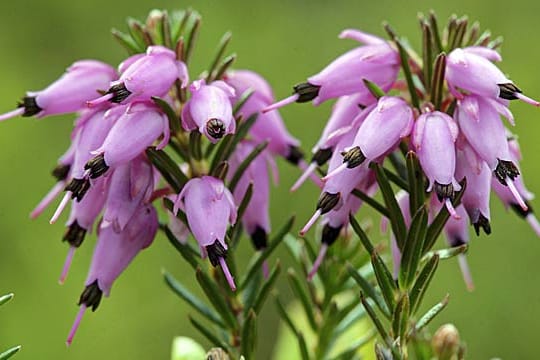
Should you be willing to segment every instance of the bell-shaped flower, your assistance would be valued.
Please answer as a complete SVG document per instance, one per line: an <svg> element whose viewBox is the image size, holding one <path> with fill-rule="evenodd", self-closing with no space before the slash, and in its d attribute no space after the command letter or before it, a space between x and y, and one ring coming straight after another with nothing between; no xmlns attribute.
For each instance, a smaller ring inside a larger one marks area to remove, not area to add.
<svg viewBox="0 0 540 360"><path fill-rule="evenodd" d="M308 167L292 187L291 191L298 189L307 178L320 166L324 165L330 158L338 142L344 134L351 132L357 132L360 125L365 118L369 113L372 108L365 108L377 100L369 93L367 98L365 94L360 93L341 97L337 100L332 109L332 113L323 130L321 136L312 150L313 155L310 163ZM270 114L277 112L271 112Z"/></svg>
<svg viewBox="0 0 540 360"><path fill-rule="evenodd" d="M343 154L343 163L325 176L322 180L327 180L345 170L354 168L362 164L366 160L373 161L393 150L398 145L402 138L406 137L411 133L414 119L412 110L406 101L398 97L388 96L384 96L379 99L377 104L362 122L350 147L346 148Z"/></svg>
<svg viewBox="0 0 540 360"><path fill-rule="evenodd" d="M109 83L117 78L117 74L114 68L109 65L99 61L93 60L82 60L76 62L67 69L66 73L46 88L40 91L30 92L21 100L17 109L0 116L0 121L17 116L32 116L36 115L38 118L50 115L64 114L78 111L84 109L87 101L98 95L100 90L104 90L108 88Z"/></svg>
<svg viewBox="0 0 540 360"><path fill-rule="evenodd" d="M293 102L305 102L313 100L313 104L317 105L329 99L356 93L362 93L367 94L369 91L362 80L366 79L376 84L384 91L389 90L396 80L399 70L400 62L398 52L386 40L355 30L349 29L343 31L339 37L353 39L366 45L351 50L340 56L333 61L319 73L308 78L307 82L295 86L293 95L268 107L263 111L270 111Z"/></svg>
<svg viewBox="0 0 540 360"><path fill-rule="evenodd" d="M518 204L526 211L527 206L515 187L514 182L520 173L510 155L506 135L506 130L500 118L500 113L511 120L511 114L504 111L505 108L495 101L477 96L467 96L458 102L456 109L455 116L459 124L461 132L465 137L478 156L485 161L494 174L498 181L507 186L514 195Z"/></svg>
<svg viewBox="0 0 540 360"><path fill-rule="evenodd" d="M200 133L205 135L212 143L215 143L224 136L235 132L236 122L233 116L231 101L235 98L235 93L234 89L222 81L215 81L210 84L206 84L204 80L197 80L192 83L189 88L192 95L188 102L183 106L181 119L183 128L187 131L198 129Z"/></svg>
<svg viewBox="0 0 540 360"><path fill-rule="evenodd" d="M86 103L91 107L104 102L120 103L125 104L129 102L144 100L150 101L153 96L162 97L167 94L177 79L179 79L183 87L187 86L189 79L186 65L182 62L177 60L175 52L163 46L156 45L148 47L145 55L136 55L127 59L127 63L121 64L119 68L121 73L119 80L110 83L107 92L102 96Z"/></svg>
<svg viewBox="0 0 540 360"><path fill-rule="evenodd" d="M463 98L463 94L459 93L459 89L463 90L469 93L492 99L504 99L509 100L518 99L540 107L540 103L523 95L521 90L508 79L497 66L492 63L492 60L500 61L500 55L494 50L488 48L478 47L472 47L470 48L457 48L448 54L446 62L446 70L445 75L450 91L459 99Z"/></svg>
<svg viewBox="0 0 540 360"><path fill-rule="evenodd" d="M131 103L131 104L125 108L125 112L118 118L100 147L92 151L95 156L86 163L85 167L91 179L101 176L108 171L110 167L115 167L133 160L143 152L157 140L161 135L162 138L156 148L161 149L167 145L170 135L169 125L167 117L153 104L144 102Z"/></svg>
<svg viewBox="0 0 540 360"><path fill-rule="evenodd" d="M180 208L185 212L190 230L197 241L203 258L208 257L213 266L220 265L229 284L232 290L236 289L233 278L225 262L227 253L227 245L225 241L225 237L228 225L236 222L237 211L232 194L225 186L222 180L209 176L204 176L201 178L194 178L187 182L175 201L174 208L175 215Z"/></svg>
<svg viewBox="0 0 540 360"><path fill-rule="evenodd" d="M108 186L107 179L102 178L95 180L85 197L80 201L72 202L71 212L67 224L67 229L62 240L68 243L70 248L64 264L63 269L59 281L60 285L64 283L69 271L76 249L81 246L87 233L91 233L93 225L95 221L103 209L107 195Z"/></svg>
<svg viewBox="0 0 540 360"><path fill-rule="evenodd" d="M452 247L457 247L468 243L469 241L468 225L465 219L466 212L464 207L461 205L456 208L457 215L459 215L459 219L453 217L449 218L444 227L444 233L448 244ZM468 290L470 291L474 290L474 284L465 254L458 254L458 261L462 274L463 278ZM469 191L469 187L467 187L466 192ZM469 186L468 182L467 186Z"/></svg>
<svg viewBox="0 0 540 360"><path fill-rule="evenodd" d="M304 235L318 219L322 215L332 210L337 210L346 200L352 190L369 177L371 171L365 166L360 166L348 171L339 173L326 181L323 188L317 204L315 212L300 232L300 235ZM342 137L337 146L335 151L330 159L328 171L331 172L342 164L343 160L340 150L350 146L354 138L355 134L351 132Z"/></svg>
<svg viewBox="0 0 540 360"><path fill-rule="evenodd" d="M146 205L139 208L132 219L121 232L116 232L112 226L102 227L100 229L89 272L85 282L85 288L79 299L80 309L67 339L66 343L70 345L87 308L97 309L103 295L108 297L113 283L127 267L137 254L151 244L156 234L158 227L158 219L156 211L151 205Z"/></svg>
<svg viewBox="0 0 540 360"><path fill-rule="evenodd" d="M456 178L461 179L465 178L467 182L467 187L462 197L462 204L468 215L468 216L478 236L481 227L487 235L491 233L490 218L490 198L492 173L486 163L476 155L474 151L463 138L458 139L456 166Z"/></svg>
<svg viewBox="0 0 540 360"><path fill-rule="evenodd" d="M444 113L437 111L421 114L421 116L416 120L412 136L412 142L417 153L421 166L429 181L428 192L434 189L439 201L444 202L448 210L453 217L459 217L452 205L455 191L459 191L461 187L456 180L454 176L455 172L456 156L455 144L458 134L458 127L455 121L451 117Z"/></svg>

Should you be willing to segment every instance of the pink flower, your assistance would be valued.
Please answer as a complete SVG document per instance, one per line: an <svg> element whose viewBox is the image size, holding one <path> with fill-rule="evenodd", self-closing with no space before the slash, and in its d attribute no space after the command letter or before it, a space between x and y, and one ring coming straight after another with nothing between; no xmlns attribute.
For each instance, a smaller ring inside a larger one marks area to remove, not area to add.
<svg viewBox="0 0 540 360"><path fill-rule="evenodd" d="M210 176L204 176L201 178L193 178L186 184L176 199L174 207L174 213L181 209L185 212L191 232L197 241L203 258L208 257L213 266L220 265L231 288L235 290L236 286L225 261L227 252L227 245L225 241L225 237L228 225L236 223L236 208L232 194L225 186L221 180Z"/></svg>

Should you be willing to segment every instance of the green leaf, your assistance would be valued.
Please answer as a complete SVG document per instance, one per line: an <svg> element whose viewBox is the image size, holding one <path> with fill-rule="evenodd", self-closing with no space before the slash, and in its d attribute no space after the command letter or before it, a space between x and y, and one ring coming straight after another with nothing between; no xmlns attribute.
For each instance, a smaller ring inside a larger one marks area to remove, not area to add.
<svg viewBox="0 0 540 360"><path fill-rule="evenodd" d="M189 137L189 151L190 157L198 161L202 159L201 134L198 130L195 130L190 132Z"/></svg>
<svg viewBox="0 0 540 360"><path fill-rule="evenodd" d="M133 40L129 35L122 32L118 30L113 28L111 31L112 35L116 41L126 49L129 55L134 55L138 53L144 53L144 49L141 49L141 47L133 41Z"/></svg>
<svg viewBox="0 0 540 360"><path fill-rule="evenodd" d="M422 262L426 261L434 255L438 255L440 260L444 260L452 258L458 255L467 253L468 249L468 244L464 244L459 246L455 247L438 250L430 252L429 252L422 258Z"/></svg>
<svg viewBox="0 0 540 360"><path fill-rule="evenodd" d="M360 225L352 214L349 214L349 221L353 229L353 230L357 235L362 243L364 247L370 255L370 256L374 254L374 248L366 233L364 231Z"/></svg>
<svg viewBox="0 0 540 360"><path fill-rule="evenodd" d="M486 30L480 35L473 46L487 46L488 44L491 40L491 32L488 30Z"/></svg>
<svg viewBox="0 0 540 360"><path fill-rule="evenodd" d="M201 18L198 14L194 14L191 18L192 18L192 24L184 47L183 60L186 65L188 64L190 59L193 52L194 46L200 30Z"/></svg>
<svg viewBox="0 0 540 360"><path fill-rule="evenodd" d="M6 360L10 358L18 352L19 352L22 346L19 345L19 346L14 347L0 354L0 360Z"/></svg>
<svg viewBox="0 0 540 360"><path fill-rule="evenodd" d="M231 350L230 346L218 338L216 335L209 331L208 327L202 324L196 320L192 317L188 315L189 319L189 320L194 327L213 345L211 346L219 347L226 350L228 352L232 351Z"/></svg>
<svg viewBox="0 0 540 360"><path fill-rule="evenodd" d="M376 83L364 78L362 80L364 84L366 87L375 98L378 99L386 94L385 93Z"/></svg>
<svg viewBox="0 0 540 360"><path fill-rule="evenodd" d="M449 295L447 294L444 299L440 302L438 303L425 313L416 324L414 330L417 332L421 331L425 326L426 326L447 306L449 299Z"/></svg>
<svg viewBox="0 0 540 360"><path fill-rule="evenodd" d="M378 164L372 163L372 168L374 169L379 187L384 199L385 205L389 212L389 218L394 235L395 234L397 243L400 250L402 250L405 241L406 233L406 227L402 212L395 198L394 192L382 167Z"/></svg>
<svg viewBox="0 0 540 360"><path fill-rule="evenodd" d="M210 66L208 70L208 75L206 79L207 83L209 83L213 80L214 80L213 74L218 65L221 60L230 41L232 37L232 35L230 32L226 32L221 39L218 45L216 53Z"/></svg>
<svg viewBox="0 0 540 360"><path fill-rule="evenodd" d="M170 48L172 48L173 45L171 29L171 24L167 11L163 11L162 13L162 17L160 23L160 32L162 43L165 47Z"/></svg>
<svg viewBox="0 0 540 360"><path fill-rule="evenodd" d="M415 152L409 151L406 156L407 180L409 184L409 204L411 214L415 214L420 207L424 204L425 198L425 188L424 175Z"/></svg>
<svg viewBox="0 0 540 360"><path fill-rule="evenodd" d="M353 195L357 197L363 201L374 209L382 215L386 217L389 217L389 213L385 206L381 204L376 200L370 196L361 191L357 189L353 189L351 193Z"/></svg>
<svg viewBox="0 0 540 360"><path fill-rule="evenodd" d="M390 181L402 189L408 192L410 191L409 188L409 184L402 178L398 175L386 168L383 168L384 172L388 179Z"/></svg>
<svg viewBox="0 0 540 360"><path fill-rule="evenodd" d="M334 357L330 360L349 360L354 359L354 357L359 350L373 339L377 333L376 331L369 331L366 335L355 341L345 349L345 350Z"/></svg>
<svg viewBox="0 0 540 360"><path fill-rule="evenodd" d="M409 305L409 299L408 295L404 292L399 298L395 309L393 314L392 321L392 328L396 341L399 337L399 342L401 346L406 346L407 341L405 336L407 329L410 311Z"/></svg>
<svg viewBox="0 0 540 360"><path fill-rule="evenodd" d="M180 39L192 14L192 9L188 9L184 11L177 11L173 12L172 17L172 22L171 26L172 30L172 43L176 43Z"/></svg>
<svg viewBox="0 0 540 360"><path fill-rule="evenodd" d="M367 313L371 319L375 327L385 343L389 346L392 346L392 341L380 319L367 300L361 291L360 297L362 304L366 310Z"/></svg>
<svg viewBox="0 0 540 360"><path fill-rule="evenodd" d="M259 314L267 298L271 291L274 287L281 270L281 266L279 260L278 260L261 288L258 295L255 300L253 308L256 314Z"/></svg>
<svg viewBox="0 0 540 360"><path fill-rule="evenodd" d="M438 265L439 261L439 257L435 253L424 266L420 272L409 294L411 314L415 314L419 307L431 280L433 277Z"/></svg>
<svg viewBox="0 0 540 360"><path fill-rule="evenodd" d="M310 358L306 342L304 337L302 333L300 332L299 332L296 334L298 339L302 360L310 360Z"/></svg>
<svg viewBox="0 0 540 360"><path fill-rule="evenodd" d="M233 110L233 115L236 117L241 109L244 105L254 93L254 90L250 88L243 93L238 100L234 105Z"/></svg>
<svg viewBox="0 0 540 360"><path fill-rule="evenodd" d="M438 237L442 231L450 215L447 210L446 206L443 206L437 215L433 220L428 228L424 245L423 251L426 252L430 250L434 245ZM455 196L452 202L453 206L456 207L461 203L461 199L466 189L466 179L464 178L460 183L462 188Z"/></svg>
<svg viewBox="0 0 540 360"><path fill-rule="evenodd" d="M371 261L377 281L381 290L381 292L390 312L393 312L396 304L395 299L395 293L397 288L391 273L381 258L375 250L371 256Z"/></svg>
<svg viewBox="0 0 540 360"><path fill-rule="evenodd" d="M207 298L212 304L216 310L222 317L226 325L230 329L238 329L238 323L236 318L232 310L228 305L221 291L217 287L214 281L199 267L196 271L196 279L206 295Z"/></svg>
<svg viewBox="0 0 540 360"><path fill-rule="evenodd" d="M418 210L412 219L411 224L402 253L400 268L400 283L404 288L408 288L409 286L414 280L418 266L423 253L423 247L426 235L428 223L428 215L426 207L422 206Z"/></svg>
<svg viewBox="0 0 540 360"><path fill-rule="evenodd" d="M152 96L151 98L154 103L165 113L169 121L169 127L172 134L176 134L182 131L179 117L173 109L169 104L169 103L161 98L156 96Z"/></svg>
<svg viewBox="0 0 540 360"><path fill-rule="evenodd" d="M245 274L238 287L239 290L243 289L251 279L257 271L259 271L263 263L283 240L285 236L291 229L293 225L295 218L293 215L284 226L274 235L269 243L268 247L263 251L258 254L250 264L246 270Z"/></svg>
<svg viewBox="0 0 540 360"><path fill-rule="evenodd" d="M471 46L477 41L480 34L480 25L476 20L470 28L467 40L465 42L465 46Z"/></svg>
<svg viewBox="0 0 540 360"><path fill-rule="evenodd" d="M303 308L309 323L313 331L317 331L318 327L317 323L315 319L314 308L314 304L310 301L310 297L302 285L302 284L294 270L295 269L289 268L287 272L287 277L292 290L300 302Z"/></svg>
<svg viewBox="0 0 540 360"><path fill-rule="evenodd" d="M216 168L214 168L214 170L210 172L211 176L215 177L222 180L223 182L226 179L229 167L229 165L228 161L222 161L222 162L218 164Z"/></svg>
<svg viewBox="0 0 540 360"><path fill-rule="evenodd" d="M14 295L13 293L9 293L9 294L4 295L0 297L0 306L4 304L5 304L13 299Z"/></svg>
<svg viewBox="0 0 540 360"><path fill-rule="evenodd" d="M188 304L197 311L203 316L220 327L224 329L225 325L219 314L218 314L207 306L205 305L203 301L194 295L171 275L170 273L164 270L163 272L164 279L166 283L169 287L172 290Z"/></svg>
<svg viewBox="0 0 540 360"><path fill-rule="evenodd" d="M183 244L178 241L173 234L169 227L165 225L160 227L165 234L170 243L176 248L184 259L190 264L193 269L197 269L199 265L198 258L200 258L199 254L188 244Z"/></svg>
<svg viewBox="0 0 540 360"><path fill-rule="evenodd" d="M434 42L435 50L436 54L444 50L441 38L439 33L438 22L435 14L434 11L430 11L429 18L430 27L432 32Z"/></svg>
<svg viewBox="0 0 540 360"><path fill-rule="evenodd" d="M454 13L449 19L446 29L446 38L445 40L446 50L451 52L452 48L453 50L452 45L456 36L457 25L457 21L458 21L457 17Z"/></svg>
<svg viewBox="0 0 540 360"><path fill-rule="evenodd" d="M432 78L431 79L431 100L436 110L441 110L441 107L444 94L445 73L446 65L446 55L444 52L438 54L435 60L435 65Z"/></svg>
<svg viewBox="0 0 540 360"><path fill-rule="evenodd" d="M159 171L164 178L171 186L176 193L179 193L183 187L189 180L185 174L181 171L179 166L169 157L169 155L162 150L158 150L154 147L150 147L146 149L146 154L152 163Z"/></svg>
<svg viewBox="0 0 540 360"><path fill-rule="evenodd" d="M248 314L243 324L241 346L241 353L247 360L254 359L254 352L256 344L257 336L257 325L256 321L257 317L256 313L252 310L249 310Z"/></svg>
<svg viewBox="0 0 540 360"><path fill-rule="evenodd" d="M239 205L238 206L236 223L230 228L229 232L229 236L231 240L231 246L235 246L238 239L237 237L240 235L240 231L242 227L242 219L253 194L253 184L251 181L245 192Z"/></svg>
<svg viewBox="0 0 540 360"><path fill-rule="evenodd" d="M432 33L429 22L428 23L423 17L420 21L420 24L422 32L422 48L423 76L424 82L423 82L427 92L430 92L430 81L432 76L433 66L433 44Z"/></svg>
<svg viewBox="0 0 540 360"><path fill-rule="evenodd" d="M278 313L281 318L289 328L294 335L298 336L299 332L297 328L288 314L286 309L277 296L275 298L275 303Z"/></svg>
<svg viewBox="0 0 540 360"><path fill-rule="evenodd" d="M463 17L460 19L456 20L456 28L454 34L454 36L450 45L450 49L454 49L460 47L462 47L463 40L466 33L468 24L468 20L467 17Z"/></svg>
<svg viewBox="0 0 540 360"><path fill-rule="evenodd" d="M264 141L256 146L245 158L239 165L230 182L228 187L232 193L244 173L249 166L255 159L259 155L264 151L268 144L268 141Z"/></svg>
<svg viewBox="0 0 540 360"><path fill-rule="evenodd" d="M127 21L128 26L128 30L133 40L137 43L140 48L145 49L141 52L145 52L147 47L154 44L154 42L150 34L145 28L142 23L137 20L132 18L128 18Z"/></svg>
<svg viewBox="0 0 540 360"><path fill-rule="evenodd" d="M391 316L386 305L384 301L380 295L370 283L349 263L347 263L347 270L350 275L353 279L360 287L363 293L368 297L372 299L382 313L388 318Z"/></svg>
<svg viewBox="0 0 540 360"><path fill-rule="evenodd" d="M237 55L236 54L232 54L232 55L227 56L220 64L216 71L215 75L214 76L215 80L220 80L226 72L230 67L236 60Z"/></svg>

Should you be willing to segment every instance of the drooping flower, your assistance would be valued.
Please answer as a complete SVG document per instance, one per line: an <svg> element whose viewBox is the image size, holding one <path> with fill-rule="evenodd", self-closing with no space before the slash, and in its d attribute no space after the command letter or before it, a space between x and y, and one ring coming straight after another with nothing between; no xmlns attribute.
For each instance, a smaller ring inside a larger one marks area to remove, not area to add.
<svg viewBox="0 0 540 360"><path fill-rule="evenodd" d="M200 133L205 135L211 142L215 143L224 136L235 132L236 126L236 122L233 116L231 101L235 97L235 93L234 89L222 81L215 81L209 84L202 80L197 80L192 83L189 88L192 96L182 109L182 126L187 131L198 129Z"/></svg>
<svg viewBox="0 0 540 360"><path fill-rule="evenodd" d="M158 220L156 211L150 204L140 207L122 232L116 232L112 226L102 227L98 235L98 241L94 251L90 268L85 284L85 288L80 297L79 303L80 309L67 339L66 343L70 345L87 308L91 308L94 312L99 305L103 295L108 297L113 283L139 252L151 244L158 229Z"/></svg>
<svg viewBox="0 0 540 360"><path fill-rule="evenodd" d="M439 200L445 204L450 214L454 217L459 217L452 204L455 192L460 190L461 187L454 177L455 173L456 154L455 145L459 131L456 123L451 117L444 113L437 111L422 114L416 121L413 132L412 141L418 156L421 166L429 181L428 192L434 190Z"/></svg>
<svg viewBox="0 0 540 360"><path fill-rule="evenodd" d="M469 47L467 48L457 48L448 54L446 64L447 63L445 76L450 90L456 98L460 99L464 97L457 89L462 89L469 93L492 99L502 99L509 100L518 99L539 107L540 103L523 95L521 90L508 79L497 66L490 61L501 61L500 55L494 50L484 47Z"/></svg>
<svg viewBox="0 0 540 360"><path fill-rule="evenodd" d="M110 168L126 163L140 155L146 148L150 146L162 135L162 138L156 148L161 149L165 147L169 141L170 133L168 119L155 105L145 102L136 102L129 105L125 108L125 112L120 116L108 134L101 146L92 152L96 155L86 163L85 170L88 170L88 176L92 179L99 177L106 173Z"/></svg>
<svg viewBox="0 0 540 360"><path fill-rule="evenodd" d="M354 168L364 163L365 160L373 161L393 150L397 147L401 139L407 136L411 133L414 118L412 110L405 100L398 97L390 96L383 96L378 101L376 105L362 122L351 145L343 151L343 163L338 167L334 169L325 176L322 180L327 180L345 170Z"/></svg>
<svg viewBox="0 0 540 360"><path fill-rule="evenodd" d="M161 97L167 94L177 79L181 81L182 86L186 87L189 80L187 68L183 62L176 59L176 55L173 51L162 46L157 45L147 47L146 55L138 55L128 58L127 62L120 65L121 76L117 81L111 82L106 93L102 96L93 100L87 102L88 106L94 106L106 102L126 104L126 103L141 100L150 101L153 96Z"/></svg>
<svg viewBox="0 0 540 360"><path fill-rule="evenodd" d="M98 91L106 89L111 81L117 78L117 72L110 65L94 60L82 60L76 62L67 69L66 73L57 80L41 91L33 92L27 92L26 96L22 98L16 110L0 115L0 121L8 119L17 116L35 116L39 118L46 116L62 114L74 112L84 109L87 101L99 94Z"/></svg>
<svg viewBox="0 0 540 360"><path fill-rule="evenodd" d="M317 105L329 99L356 93L368 93L369 91L362 80L366 79L376 84L384 91L390 90L396 79L399 71L399 56L397 51L384 40L375 36L356 30L346 29L338 37L355 40L367 44L347 52L336 59L319 73L308 78L307 82L295 86L293 95L268 107L264 111L269 111L294 102L307 102L313 100L313 104Z"/></svg>
<svg viewBox="0 0 540 360"><path fill-rule="evenodd" d="M225 237L228 225L236 222L237 211L232 194L225 186L222 180L209 176L204 176L201 178L194 178L187 182L175 201L174 208L175 215L181 208L186 214L188 224L192 233L199 245L202 258L208 257L213 266L220 265L229 284L232 290L236 289L233 278L226 263L227 245L225 241Z"/></svg>

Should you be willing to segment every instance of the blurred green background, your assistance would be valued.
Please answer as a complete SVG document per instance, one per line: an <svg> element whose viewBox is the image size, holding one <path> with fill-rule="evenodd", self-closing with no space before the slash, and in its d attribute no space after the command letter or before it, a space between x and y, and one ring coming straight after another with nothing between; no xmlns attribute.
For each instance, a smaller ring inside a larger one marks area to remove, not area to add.
<svg viewBox="0 0 540 360"><path fill-rule="evenodd" d="M191 6L203 14L203 26L191 71L193 77L208 65L216 43L226 29L234 33L231 49L239 55L237 67L250 67L267 77L279 98L289 94L291 85L317 71L337 55L356 44L335 38L344 27L355 27L384 36L380 23L386 19L415 45L420 42L416 14L434 8L442 21L452 13L467 14L497 35L505 35L502 69L529 95L540 99L538 65L540 60L538 2L478 1L457 0L444 2L422 1L245 1L117 1L19 0L0 2L0 111L10 110L24 91L40 89L59 76L68 65L80 58L97 58L117 65L125 55L109 34L110 27L125 29L124 20L127 16L143 18L152 7L170 9ZM78 253L67 284L60 286L56 282L68 247L59 242L64 231L61 222L53 227L48 224L49 211L37 221L30 221L27 214L53 184L50 171L67 145L73 118L65 117L40 120L18 118L0 124L0 162L2 169L0 192L0 293L15 292L15 300L0 309L0 350L16 344L24 345L17 359L168 359L173 336L195 334L187 319L187 309L164 285L160 271L164 267L194 288L194 274L160 234L153 246L139 256L114 286L111 297L104 300L96 313L88 312L72 347L66 348L64 341L77 309L75 305L83 286L94 240L90 238ZM436 324L453 321L468 344L468 359L499 357L509 359L537 359L537 338L540 331L540 290L537 285L540 242L525 222L505 212L497 201L492 201L493 235L473 239L469 259L476 285L474 293L466 292L455 260L443 263L426 300L428 305L440 300L447 293L451 293L450 304ZM525 158L522 165L530 191L540 193L540 170L538 166L540 110L515 102L512 106ZM297 230L314 209L317 190L309 184L291 197L287 190L298 174L297 170L281 162L281 188L275 190L272 205L274 228L281 224L291 212L298 214ZM292 133L301 139L308 151L316 139L329 112L330 103L317 108L307 104L287 107L281 112ZM270 302L260 327L260 359L270 359L278 323ZM243 246L246 256L251 250L249 246Z"/></svg>

